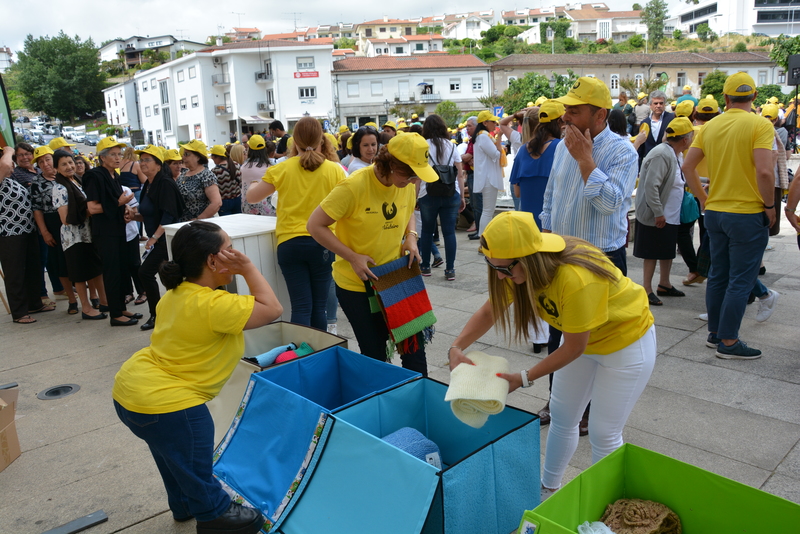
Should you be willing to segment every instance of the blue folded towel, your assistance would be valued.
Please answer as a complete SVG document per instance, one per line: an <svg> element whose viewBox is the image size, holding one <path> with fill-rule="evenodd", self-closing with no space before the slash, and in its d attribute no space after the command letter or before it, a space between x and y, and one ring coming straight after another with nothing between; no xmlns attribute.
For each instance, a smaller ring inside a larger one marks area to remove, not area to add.
<svg viewBox="0 0 800 534"><path fill-rule="evenodd" d="M404 427L382 438L386 442L406 452L411 455L440 469L442 468L440 449L436 444L414 428L408 427Z"/></svg>
<svg viewBox="0 0 800 534"><path fill-rule="evenodd" d="M261 367L266 367L272 365L275 361L278 356L285 352L289 350L294 350L298 348L294 343L290 343L290 344L282 346L277 347L267 352L256 357L256 359Z"/></svg>

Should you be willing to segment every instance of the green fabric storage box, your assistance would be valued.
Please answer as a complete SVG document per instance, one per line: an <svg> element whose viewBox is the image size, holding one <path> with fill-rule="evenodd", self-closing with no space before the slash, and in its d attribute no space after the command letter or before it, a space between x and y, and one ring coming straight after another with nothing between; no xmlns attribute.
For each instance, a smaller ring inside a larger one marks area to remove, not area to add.
<svg viewBox="0 0 800 534"><path fill-rule="evenodd" d="M607 505L621 498L637 498L664 503L680 517L684 534L787 534L800 532L800 505L661 454L630 444L625 445L586 470L533 510L524 512L518 534L576 534L578 525L586 521L599 521Z"/></svg>

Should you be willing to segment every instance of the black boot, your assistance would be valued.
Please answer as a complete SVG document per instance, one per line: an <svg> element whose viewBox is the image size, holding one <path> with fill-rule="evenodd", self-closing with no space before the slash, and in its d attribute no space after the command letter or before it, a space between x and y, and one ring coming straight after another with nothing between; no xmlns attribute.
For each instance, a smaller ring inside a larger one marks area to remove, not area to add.
<svg viewBox="0 0 800 534"><path fill-rule="evenodd" d="M147 321L143 324L140 327L141 330L149 330L153 329L155 325L156 317L155 315L151 315Z"/></svg>
<svg viewBox="0 0 800 534"><path fill-rule="evenodd" d="M210 521L198 521L196 530L198 534L255 534L260 531L265 522L260 511L232 502L227 511L215 519Z"/></svg>

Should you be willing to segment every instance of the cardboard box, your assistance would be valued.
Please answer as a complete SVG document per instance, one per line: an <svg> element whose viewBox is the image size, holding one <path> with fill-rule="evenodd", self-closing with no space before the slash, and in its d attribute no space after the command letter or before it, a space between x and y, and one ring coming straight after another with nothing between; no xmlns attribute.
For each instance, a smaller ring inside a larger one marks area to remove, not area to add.
<svg viewBox="0 0 800 534"><path fill-rule="evenodd" d="M7 466L11 464L21 453L19 441L14 420L15 419L16 405L19 393L19 387L15 387L4 389L0 389L0 471L4 470Z"/></svg>
<svg viewBox="0 0 800 534"><path fill-rule="evenodd" d="M584 471L532 511L524 513L518 532L522 534L573 534L584 521L599 521L607 505L621 498L637 498L659 502L669 507L680 517L683 533L729 533L770 534L797 532L800 524L800 505L691 465L631 444L626 444Z"/></svg>

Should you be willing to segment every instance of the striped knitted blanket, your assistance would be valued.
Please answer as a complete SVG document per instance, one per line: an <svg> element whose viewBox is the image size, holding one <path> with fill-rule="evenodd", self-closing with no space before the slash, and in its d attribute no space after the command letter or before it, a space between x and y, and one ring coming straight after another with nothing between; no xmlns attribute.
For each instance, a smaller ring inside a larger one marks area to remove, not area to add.
<svg viewBox="0 0 800 534"><path fill-rule="evenodd" d="M420 341L424 344L432 339L434 331L432 325L437 322L422 279L419 264L415 261L409 269L407 256L370 269L379 279L371 280L366 284L373 313L381 311L390 332L391 340L401 354L407 354L418 350ZM416 334L422 334L421 341Z"/></svg>

